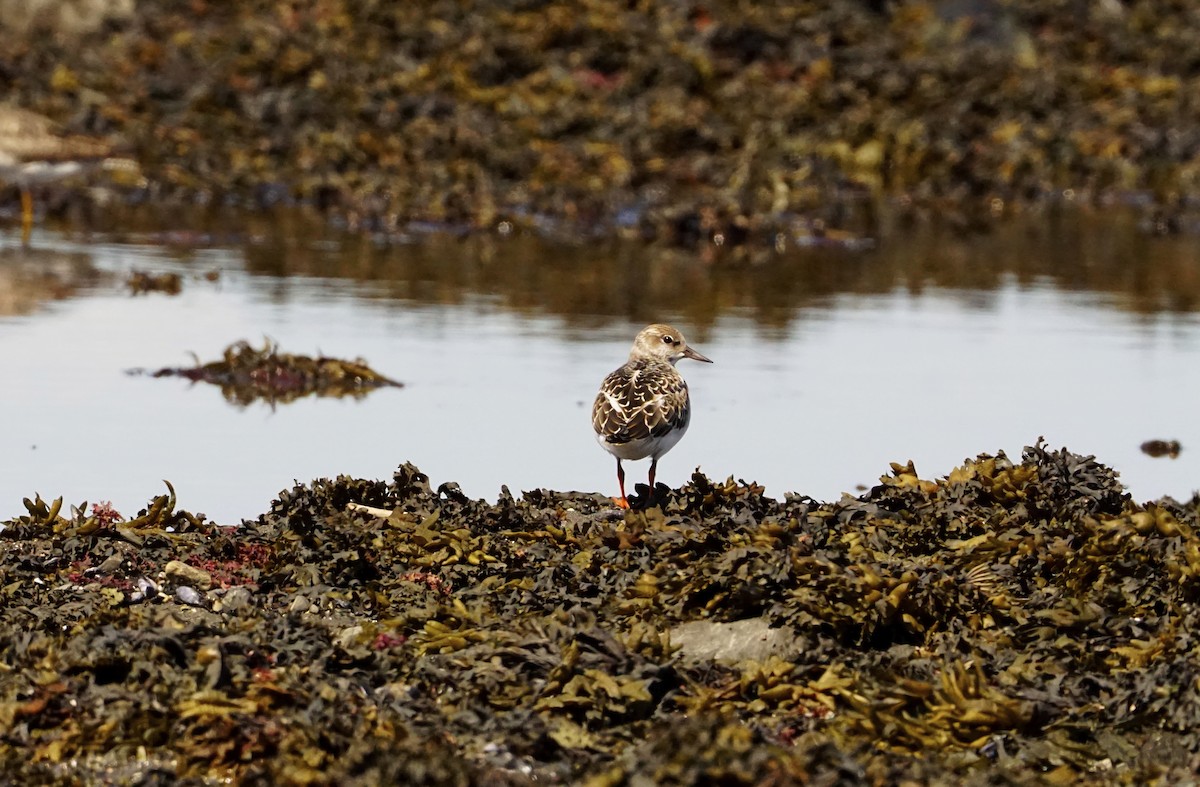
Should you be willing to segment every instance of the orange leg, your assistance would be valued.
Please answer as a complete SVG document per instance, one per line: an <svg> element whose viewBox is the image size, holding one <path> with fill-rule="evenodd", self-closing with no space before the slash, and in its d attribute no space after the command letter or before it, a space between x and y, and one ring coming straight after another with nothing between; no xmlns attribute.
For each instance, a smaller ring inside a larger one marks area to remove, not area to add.
<svg viewBox="0 0 1200 787"><path fill-rule="evenodd" d="M31 192L26 187L20 190L21 197L22 215L22 244L28 246L30 241L33 218L33 205Z"/></svg>
<svg viewBox="0 0 1200 787"><path fill-rule="evenodd" d="M628 509L629 505L624 487L625 475L620 458L617 458L617 474L620 490L620 498L614 500L618 507Z"/></svg>

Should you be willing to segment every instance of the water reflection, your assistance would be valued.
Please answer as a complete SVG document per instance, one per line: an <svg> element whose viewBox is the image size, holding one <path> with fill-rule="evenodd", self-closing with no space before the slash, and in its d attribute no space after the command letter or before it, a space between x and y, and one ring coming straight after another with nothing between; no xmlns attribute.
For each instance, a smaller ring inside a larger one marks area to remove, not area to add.
<svg viewBox="0 0 1200 787"><path fill-rule="evenodd" d="M763 261L621 242L576 244L519 237L433 235L400 245L336 235L305 214L194 219L187 232L167 231L132 216L87 246L42 230L31 253L0 247L0 291L16 304L66 296L55 308L0 323L0 363L22 385L0 388L0 411L12 415L0 454L0 517L16 514L25 495L111 500L130 514L171 479L184 506L229 521L261 512L275 492L297 480L342 473L384 478L402 461L413 461L437 481L454 480L473 496L494 497L500 487L611 490L611 461L592 441L587 411L599 380L622 361L634 332L653 320L678 324L717 364L689 377L696 411L688 440L659 466L661 480L678 486L697 465L714 477L736 476L764 483L772 496L795 490L825 499L875 481L891 461L914 459L924 475L943 474L969 455L1000 449L1015 453L1039 436L1114 465L1138 496L1188 495L1200 474L1200 428L1192 424L1189 392L1200 385L1197 250L1189 239L1146 234L1136 212L1059 211L1024 216L964 233L957 224L878 218L870 252L824 247L797 250ZM176 366L244 339L259 345L265 335L296 352L364 359L382 373L407 383L359 402L304 400L277 407L230 408L214 390L124 376L126 368ZM181 294L132 297L122 281L132 269L182 274ZM78 283L45 296L15 296L47 270ZM1178 459L1152 458L1138 449L1149 439L1181 442ZM219 268L218 283L200 276Z"/></svg>
<svg viewBox="0 0 1200 787"><path fill-rule="evenodd" d="M884 294L899 286L916 295L931 287L958 291L967 306L987 309L1000 283L1014 279L1018 286L1052 285L1065 290L1112 294L1114 306L1141 314L1194 312L1200 304L1200 246L1190 237L1149 235L1138 211L1060 207L963 229L957 222L913 221L896 212L881 214L867 230L879 240L873 249L861 251L829 245L761 256L762 262L750 263L735 255L711 257L697 251L616 241L571 244L547 242L525 236L503 238L493 235L457 237L434 235L409 244L382 246L364 238L337 245L315 241L309 225L273 227L273 234L243 248L251 272L283 277L331 277L373 284L373 297L459 305L472 296L484 296L516 312L557 315L580 327L616 317L634 322L652 321L665 312L682 315L691 325L710 326L725 312L748 313L764 328L784 328L808 307L841 294Z"/></svg>
<svg viewBox="0 0 1200 787"><path fill-rule="evenodd" d="M766 249L683 249L617 240L565 242L523 235L432 233L381 242L372 236L343 236L331 230L320 215L302 209L249 215L215 207L202 214L117 210L89 218L98 231L135 244L163 247L183 261L203 246L239 248L249 272L286 279L293 277L331 278L368 284L370 297L433 304L459 304L479 295L517 313L557 315L580 327L616 318L647 322L666 312L683 315L692 325L711 326L724 312L750 313L762 327L785 328L804 308L841 294L883 294L899 286L916 295L929 287L960 291L967 304L987 309L990 292L1011 278L1020 286L1045 286L1113 295L1112 305L1138 314L1194 312L1200 305L1200 247L1190 235L1154 235L1152 222L1139 209L1116 207L1102 209L1065 203L1004 217L964 223L953 216L916 215L901 208L863 210L845 219L854 236L875 239L873 248L840 247L835 243L806 247L790 244L782 255ZM161 229L174 223L191 227L186 232ZM275 292L286 298L287 286Z"/></svg>
<svg viewBox="0 0 1200 787"><path fill-rule="evenodd" d="M90 255L79 252L12 247L0 249L0 318L30 314L50 302L67 299L86 289L99 286L107 276L93 266Z"/></svg>

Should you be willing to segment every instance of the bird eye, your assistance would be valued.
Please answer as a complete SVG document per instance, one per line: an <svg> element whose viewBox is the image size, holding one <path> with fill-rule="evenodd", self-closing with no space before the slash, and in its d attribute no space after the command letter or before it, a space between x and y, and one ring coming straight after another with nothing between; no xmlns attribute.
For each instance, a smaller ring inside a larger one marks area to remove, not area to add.
<svg viewBox="0 0 1200 787"><path fill-rule="evenodd" d="M668 335L662 337L663 342L669 345L674 344L674 341L672 337Z"/></svg>

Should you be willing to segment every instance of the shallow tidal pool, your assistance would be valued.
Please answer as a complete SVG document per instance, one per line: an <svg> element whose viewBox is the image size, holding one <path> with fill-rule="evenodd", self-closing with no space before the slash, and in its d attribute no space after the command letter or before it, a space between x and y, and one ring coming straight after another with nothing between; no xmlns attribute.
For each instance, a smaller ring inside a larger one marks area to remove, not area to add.
<svg viewBox="0 0 1200 787"><path fill-rule="evenodd" d="M1192 239L1151 235L1131 216L1082 213L1025 217L972 236L935 228L882 227L872 249L803 247L761 264L629 244L566 244L521 237L432 235L389 244L289 230L298 223L270 220L219 237L195 232L82 233L39 229L29 250L10 232L0 238L0 359L7 382L0 390L0 520L23 513L22 497L65 497L68 503L108 501L129 517L172 481L182 507L228 524L265 512L276 491L319 476L389 477L399 463L413 462L436 484L453 480L470 496L494 499L504 484L513 492L540 487L616 493L615 462L594 443L589 409L600 379L625 359L633 335L649 321L673 323L714 365L680 362L694 399L692 429L659 466L659 481L678 487L695 471L759 482L772 497L795 492L826 500L872 485L891 463L912 460L923 477L938 477L977 453L1005 450L1014 458L1039 436L1115 467L1136 498L1189 497L1200 485L1200 426L1190 412L1200 383L1200 261ZM360 399L305 399L285 404L233 405L213 386L127 373L215 360L236 340L261 345L266 336L286 352L361 359L406 387L378 390ZM181 293L132 295L124 282L133 271L180 274ZM1150 458L1138 448L1149 439L1179 440L1179 458ZM645 462L627 464L630 482L645 481Z"/></svg>

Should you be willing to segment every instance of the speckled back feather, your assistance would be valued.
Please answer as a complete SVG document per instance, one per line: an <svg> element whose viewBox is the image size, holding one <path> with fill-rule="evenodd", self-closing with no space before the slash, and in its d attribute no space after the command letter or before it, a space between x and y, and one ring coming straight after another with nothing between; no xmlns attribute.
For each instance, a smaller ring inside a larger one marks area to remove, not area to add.
<svg viewBox="0 0 1200 787"><path fill-rule="evenodd" d="M662 436L676 429L686 429L690 418L690 403L687 385L684 379L670 363L655 359L636 359L617 369L606 377L594 402L592 416L594 430L608 443L621 444L636 440Z"/></svg>

